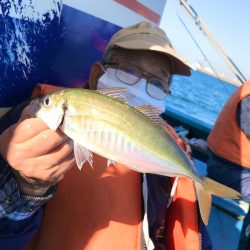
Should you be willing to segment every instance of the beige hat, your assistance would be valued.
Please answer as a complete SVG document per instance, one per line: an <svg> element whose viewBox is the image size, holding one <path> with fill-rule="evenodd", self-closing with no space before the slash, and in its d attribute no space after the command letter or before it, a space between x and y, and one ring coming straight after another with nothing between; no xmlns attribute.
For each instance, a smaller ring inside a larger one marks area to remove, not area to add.
<svg viewBox="0 0 250 250"><path fill-rule="evenodd" d="M113 35L106 48L106 52L111 49L115 47L120 47L125 49L140 50L147 50L156 51L161 53L166 54L172 59L173 65L173 74L186 75L191 75L190 66L181 59L176 53L164 31L158 27L149 22L140 22L140 23L124 28L119 31Z"/></svg>

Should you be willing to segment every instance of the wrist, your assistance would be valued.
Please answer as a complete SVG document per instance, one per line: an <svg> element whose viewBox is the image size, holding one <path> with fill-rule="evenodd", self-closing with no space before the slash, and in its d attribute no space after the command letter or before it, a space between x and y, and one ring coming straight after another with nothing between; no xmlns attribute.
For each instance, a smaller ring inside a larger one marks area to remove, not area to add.
<svg viewBox="0 0 250 250"><path fill-rule="evenodd" d="M13 170L18 186L22 193L26 194L25 195L37 197L43 196L53 184L45 182L35 180L27 177L23 175L19 172L15 170Z"/></svg>
<svg viewBox="0 0 250 250"><path fill-rule="evenodd" d="M29 196L38 197L43 196L48 190L50 186L44 187L40 187L32 185L34 184L29 183L24 180L17 180L17 183L19 188L22 193Z"/></svg>

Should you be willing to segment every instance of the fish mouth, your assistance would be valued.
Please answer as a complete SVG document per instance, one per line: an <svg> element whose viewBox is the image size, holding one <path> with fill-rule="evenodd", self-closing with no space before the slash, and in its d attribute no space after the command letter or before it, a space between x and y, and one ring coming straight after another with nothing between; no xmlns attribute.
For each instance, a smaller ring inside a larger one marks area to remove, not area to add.
<svg viewBox="0 0 250 250"><path fill-rule="evenodd" d="M31 101L29 105L29 115L32 117L36 117L36 115L41 108L41 107L39 99L35 99Z"/></svg>

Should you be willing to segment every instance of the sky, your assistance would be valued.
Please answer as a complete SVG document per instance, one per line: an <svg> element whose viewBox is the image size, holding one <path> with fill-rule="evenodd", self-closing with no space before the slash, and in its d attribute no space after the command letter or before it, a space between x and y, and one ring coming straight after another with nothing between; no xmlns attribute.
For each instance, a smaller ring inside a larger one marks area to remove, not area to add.
<svg viewBox="0 0 250 250"><path fill-rule="evenodd" d="M209 30L243 74L246 79L250 79L250 17L249 13L250 7L250 0L187 0L188 4L191 5ZM202 67L209 67L209 65L178 18L179 15L197 42L216 71L216 73L227 78L232 81L236 80L235 76L230 71L219 54L200 30L191 17L179 3L179 0L167 0L160 24L160 27L164 29L176 50L179 55L180 55L193 65L202 65Z"/></svg>

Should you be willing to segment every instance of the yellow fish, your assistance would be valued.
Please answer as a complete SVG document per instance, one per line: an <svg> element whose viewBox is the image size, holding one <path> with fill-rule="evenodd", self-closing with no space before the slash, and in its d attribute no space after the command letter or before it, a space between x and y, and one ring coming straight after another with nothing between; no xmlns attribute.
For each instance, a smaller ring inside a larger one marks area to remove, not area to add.
<svg viewBox="0 0 250 250"><path fill-rule="evenodd" d="M151 106L147 106L131 107L124 102L126 89L117 88L94 91L85 89L65 89L51 93L42 98L32 101L30 105L30 111L45 122L51 129L55 130L59 128L69 137L74 141L74 151L77 165L80 169L86 160L92 166L92 152L109 159L109 163L113 162L117 162L126 166L129 168L142 173L150 173L172 177L181 176L190 178L194 181L202 218L207 225L211 208L211 194L234 199L240 198L240 194L234 190L205 177L200 176L194 167L193 163L186 155L169 133L164 127L164 121L160 118L158 109Z"/></svg>

